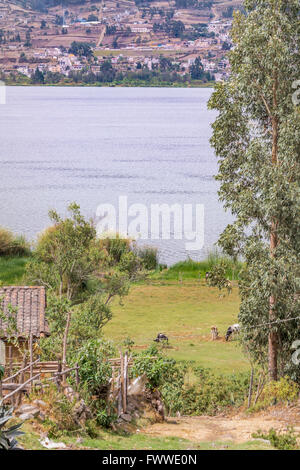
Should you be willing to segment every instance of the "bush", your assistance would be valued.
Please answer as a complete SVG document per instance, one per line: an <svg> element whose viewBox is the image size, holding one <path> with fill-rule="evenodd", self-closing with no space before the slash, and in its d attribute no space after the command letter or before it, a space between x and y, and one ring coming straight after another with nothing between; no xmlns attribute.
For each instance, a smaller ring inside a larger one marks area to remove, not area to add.
<svg viewBox="0 0 300 470"><path fill-rule="evenodd" d="M174 380L173 376L175 371L176 365L176 361L168 358L163 355L160 350L158 346L152 344L148 349L135 356L133 366L131 371L133 376L140 376L144 374L147 376L148 382L148 386L152 389L159 388L171 375L171 379Z"/></svg>
<svg viewBox="0 0 300 470"><path fill-rule="evenodd" d="M94 413L96 423L100 426L107 428L109 428L113 422L117 420L117 416L114 412L113 408L109 408L105 400L98 400L93 403L93 415Z"/></svg>
<svg viewBox="0 0 300 470"><path fill-rule="evenodd" d="M132 240L128 239L121 238L119 234L114 234L116 235L106 237L99 240L99 246L101 250L105 250L109 256L111 265L115 265L119 263L123 255L131 251L131 246Z"/></svg>
<svg viewBox="0 0 300 470"><path fill-rule="evenodd" d="M148 246L143 246L145 247L140 247L136 249L137 256L141 259L146 270L154 270L157 268L158 264L158 249L154 247Z"/></svg>
<svg viewBox="0 0 300 470"><path fill-rule="evenodd" d="M252 436L254 438L269 440L272 446L280 450L298 450L297 441L297 437L294 432L293 428L288 428L287 432L277 433L275 429L271 428L268 433L263 433L259 430L257 433L253 433Z"/></svg>
<svg viewBox="0 0 300 470"><path fill-rule="evenodd" d="M293 403L297 401L299 393L299 386L288 377L283 377L276 381L271 381L266 385L258 403L258 408L270 406L278 403L287 405Z"/></svg>
<svg viewBox="0 0 300 470"><path fill-rule="evenodd" d="M149 382L149 387L160 391L165 406L168 413L172 415L178 411L183 414L188 415L193 415L206 414L213 415L225 410L231 406L242 406L248 393L249 383L249 374L244 373L228 376L218 375L207 369L196 367L191 362L178 362L165 356L162 351L158 346L154 345L136 356L132 370L134 376L146 374ZM193 384L184 383L188 373L193 375Z"/></svg>
<svg viewBox="0 0 300 470"><path fill-rule="evenodd" d="M184 385L182 392L182 406L181 413L189 415L194 415L203 414L214 415L232 406L242 406L247 396L249 385L249 374L236 374L228 376L218 375L208 370L196 368L194 370L196 378L196 383L192 385Z"/></svg>
<svg viewBox="0 0 300 470"><path fill-rule="evenodd" d="M198 415L205 414L214 415L232 406L242 406L248 394L249 384L249 373L234 374L229 376L219 375L212 372L208 369L197 367L191 362L178 362L165 356L159 346L155 345L135 356L134 365L131 372L136 376L146 374L149 382L149 387L160 391L165 406L168 413L172 415L177 412L187 415ZM186 377L193 376L193 384L187 382Z"/></svg>
<svg viewBox="0 0 300 470"><path fill-rule="evenodd" d="M57 386L51 383L49 387L45 388L42 395L39 389L33 389L29 397L31 402L35 399L40 399L47 404L46 405L44 410L46 418L43 424L47 429L49 438L58 438L63 435L67 435L75 431L80 430L80 427L74 418L72 411L73 409L74 403L70 402L64 394L58 391Z"/></svg>
<svg viewBox="0 0 300 470"><path fill-rule="evenodd" d="M29 242L28 242L24 236L20 235L21 236L16 236L13 241L12 254L12 255L21 256L28 256L31 254L31 250Z"/></svg>
<svg viewBox="0 0 300 470"><path fill-rule="evenodd" d="M13 242L13 236L12 232L1 227L0 228L0 256L9 255L12 248Z"/></svg>
<svg viewBox="0 0 300 470"><path fill-rule="evenodd" d="M113 344L109 341L101 339L96 339L87 341L74 357L74 363L78 363L79 367L79 373L80 385L84 392L90 397L94 395L101 396L102 392L107 386L112 373L112 369L110 364L107 359L114 356L116 352Z"/></svg>
<svg viewBox="0 0 300 470"><path fill-rule="evenodd" d="M12 232L4 228L0 227L0 256L28 256L30 253L30 245L26 240L24 236L14 236Z"/></svg>

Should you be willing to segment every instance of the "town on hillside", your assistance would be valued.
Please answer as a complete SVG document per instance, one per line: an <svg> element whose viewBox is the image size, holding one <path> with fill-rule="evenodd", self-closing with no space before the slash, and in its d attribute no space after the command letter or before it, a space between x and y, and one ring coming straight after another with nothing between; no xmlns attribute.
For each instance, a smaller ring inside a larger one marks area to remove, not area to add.
<svg viewBox="0 0 300 470"><path fill-rule="evenodd" d="M241 1L185 0L156 1L146 0L63 0L0 0L0 74L2 80L12 82L28 78L34 83L46 82L55 84L65 80L73 82L111 82L126 77L130 79L137 77L146 81L154 74L160 73L160 80L184 82L195 80L205 82L224 80L229 76L229 63L225 54L231 48L230 31L234 9L241 9Z"/></svg>

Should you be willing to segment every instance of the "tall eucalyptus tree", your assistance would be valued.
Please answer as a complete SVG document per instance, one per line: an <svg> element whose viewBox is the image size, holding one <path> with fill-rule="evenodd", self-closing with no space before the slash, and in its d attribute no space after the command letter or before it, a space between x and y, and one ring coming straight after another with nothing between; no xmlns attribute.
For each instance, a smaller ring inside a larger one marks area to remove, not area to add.
<svg viewBox="0 0 300 470"><path fill-rule="evenodd" d="M241 275L240 289L241 295L240 319L245 333L244 338L248 348L256 359L261 359L258 350L267 355L270 379L276 380L279 373L285 373L291 364L291 345L295 339L300 339L300 320L291 320L300 315L299 300L299 287L300 267L299 252L300 244L299 215L300 199L299 187L300 177L300 112L295 88L300 77L299 34L299 0L245 0L243 12L235 12L232 33L233 48L230 52L231 76L227 82L217 84L208 107L220 111L213 125L212 144L219 159L219 173L216 178L220 181L219 196L225 207L230 209L235 217L235 222L227 227L218 241L225 252L234 256L242 256L247 264Z"/></svg>

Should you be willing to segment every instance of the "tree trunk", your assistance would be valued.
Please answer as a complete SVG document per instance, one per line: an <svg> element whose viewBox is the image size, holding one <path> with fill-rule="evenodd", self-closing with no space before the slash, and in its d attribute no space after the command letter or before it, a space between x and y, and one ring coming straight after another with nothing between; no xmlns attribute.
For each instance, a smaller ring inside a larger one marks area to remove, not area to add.
<svg viewBox="0 0 300 470"><path fill-rule="evenodd" d="M278 376L278 336L272 324L270 328L268 340L268 354L269 376L271 380L277 380ZM275 166L278 164L278 138L279 124L277 115L273 115L272 120L272 165ZM272 259L275 255L275 251L278 245L277 228L277 222L274 218L271 223L270 244L270 254ZM276 321L275 307L276 301L274 294L271 294L269 304L269 319L270 323ZM277 101L278 79L277 74L275 72L273 88L273 113L277 111Z"/></svg>
<svg viewBox="0 0 300 470"><path fill-rule="evenodd" d="M71 312L69 311L67 315L67 320L65 328L63 341L62 360L62 367L63 371L66 370L67 366L66 362L67 348L67 343L69 330L70 326L71 318ZM63 375L63 381L65 381L65 377Z"/></svg>

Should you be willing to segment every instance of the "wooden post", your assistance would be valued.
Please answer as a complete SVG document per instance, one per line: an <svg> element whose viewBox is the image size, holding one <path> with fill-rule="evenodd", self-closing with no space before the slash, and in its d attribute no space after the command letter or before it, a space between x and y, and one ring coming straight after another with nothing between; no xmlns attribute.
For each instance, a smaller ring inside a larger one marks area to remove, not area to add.
<svg viewBox="0 0 300 470"><path fill-rule="evenodd" d="M122 413L122 401L121 384L121 373L118 377L117 383L118 391L118 418Z"/></svg>
<svg viewBox="0 0 300 470"><path fill-rule="evenodd" d="M10 346L8 347L9 363L9 376L13 375L12 374L12 346Z"/></svg>
<svg viewBox="0 0 300 470"><path fill-rule="evenodd" d="M22 390L21 390L16 398L16 405L19 406L20 406L22 399ZM19 380L19 384L23 384L25 380L24 378L25 376L25 372L23 371L20 374ZM22 364L22 369L24 369L26 366L26 354L24 354L24 356Z"/></svg>
<svg viewBox="0 0 300 470"><path fill-rule="evenodd" d="M78 363L75 364L76 368L75 372L76 380L76 386L78 390L79 384L79 368Z"/></svg>
<svg viewBox="0 0 300 470"><path fill-rule="evenodd" d="M124 359L124 371L123 390L123 409L125 414L127 411L127 392L128 382L127 384L128 378L128 356L128 352L126 351Z"/></svg>
<svg viewBox="0 0 300 470"><path fill-rule="evenodd" d="M111 388L112 396L114 396L115 386L115 368L116 367L112 366L112 380L111 384L112 382Z"/></svg>
<svg viewBox="0 0 300 470"><path fill-rule="evenodd" d="M212 326L211 329L211 337L213 341L217 340L218 336L218 330L216 326Z"/></svg>
<svg viewBox="0 0 300 470"><path fill-rule="evenodd" d="M57 384L58 391L62 390L61 389L61 376L60 374L62 370L62 366L61 361L58 361L58 365L57 370L58 373L56 382Z"/></svg>
<svg viewBox="0 0 300 470"><path fill-rule="evenodd" d="M34 334L30 333L29 340L29 351L30 359L29 357L30 363L30 379L32 379L33 375L33 335ZM30 382L30 388L32 391L33 386L32 382Z"/></svg>
<svg viewBox="0 0 300 470"><path fill-rule="evenodd" d="M122 352L120 350L120 382L121 388L120 386L121 392L122 412L124 413L125 404L124 399L124 360Z"/></svg>
<svg viewBox="0 0 300 470"><path fill-rule="evenodd" d="M2 381L0 381L0 398L1 400L3 396L2 387Z"/></svg>
<svg viewBox="0 0 300 470"><path fill-rule="evenodd" d="M10 346L8 347L9 363L9 374L11 377L12 373L13 366L12 361L13 361L12 354L12 346ZM13 407L14 405L14 396L11 397L11 403Z"/></svg>

